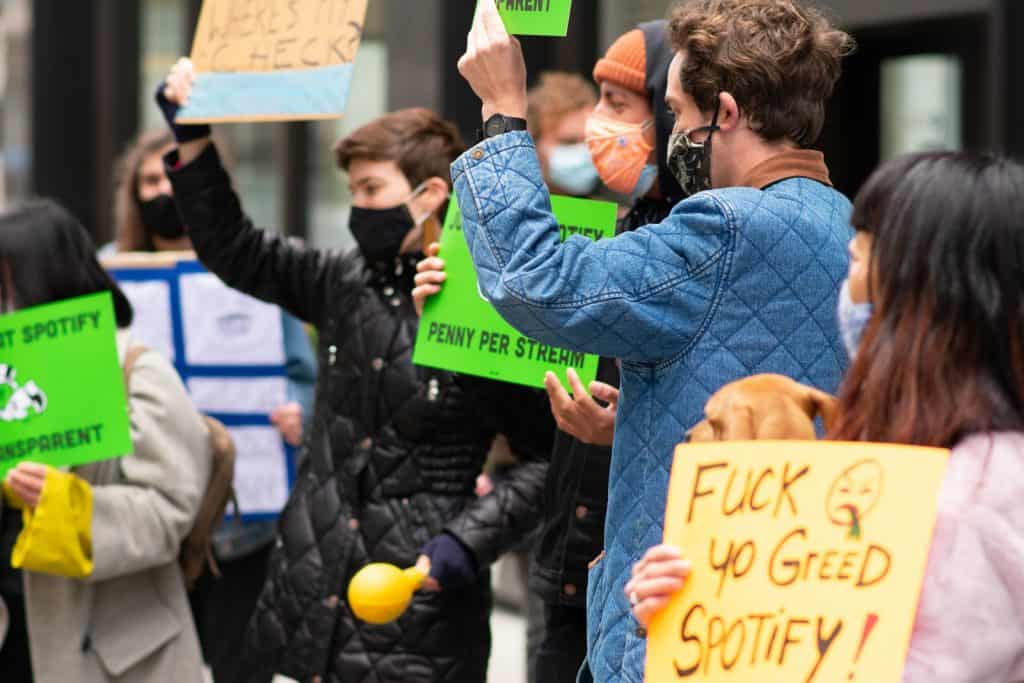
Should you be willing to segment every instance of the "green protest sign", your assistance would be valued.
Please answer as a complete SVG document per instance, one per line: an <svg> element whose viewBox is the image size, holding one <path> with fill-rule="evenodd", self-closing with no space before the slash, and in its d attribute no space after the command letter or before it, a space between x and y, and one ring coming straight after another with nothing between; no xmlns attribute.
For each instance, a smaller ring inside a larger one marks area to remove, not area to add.
<svg viewBox="0 0 1024 683"><path fill-rule="evenodd" d="M542 388L545 371L554 371L566 384L566 370L571 367L578 372L585 386L596 378L598 357L546 345L523 335L510 326L480 294L470 253L462 228L462 220L457 201L452 197L441 240L441 256L444 260L447 279L440 293L427 301L420 324L413 359L416 364L513 383ZM616 204L564 197L552 196L552 209L560 224L563 241L573 234L595 240L614 235L617 212Z"/></svg>
<svg viewBox="0 0 1024 683"><path fill-rule="evenodd" d="M28 461L57 466L70 466L129 454L133 450L125 389L116 346L116 324L111 293L104 292L0 316L0 478L21 461Z"/></svg>
<svg viewBox="0 0 1024 683"><path fill-rule="evenodd" d="M563 37L567 36L573 0L494 0L509 34L520 35Z"/></svg>

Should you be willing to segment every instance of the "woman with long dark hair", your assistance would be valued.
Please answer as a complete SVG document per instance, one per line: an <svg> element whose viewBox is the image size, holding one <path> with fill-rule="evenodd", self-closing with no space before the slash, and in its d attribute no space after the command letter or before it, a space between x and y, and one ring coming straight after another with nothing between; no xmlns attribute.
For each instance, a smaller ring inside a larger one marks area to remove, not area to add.
<svg viewBox="0 0 1024 683"><path fill-rule="evenodd" d="M840 390L837 422L828 436L833 440L897 443L953 449L941 492L930 555L903 680L907 683L998 683L1024 681L1024 504L1024 310L1024 166L999 157L933 152L898 159L879 168L858 195L851 221L857 232L852 242L849 278L840 295L839 322L852 363ZM682 584L689 569L676 549L661 545L634 567L634 579L627 586L637 619L646 624Z"/></svg>
<svg viewBox="0 0 1024 683"><path fill-rule="evenodd" d="M0 213L0 301L7 312L106 291L113 295L119 359L134 358L128 392L133 452L121 458L75 467L69 473L34 463L21 463L8 474L3 491L10 504L23 509L24 530L16 543L17 552L3 559L23 567L24 605L35 682L130 683L202 680L202 660L178 559L180 544L191 528L210 475L208 432L169 361L134 344L126 328L132 323L132 309L126 297L97 261L89 234L67 211L51 201L32 201ZM45 546L47 557L60 556L61 564L33 562ZM75 528L74 540L50 533L53 528ZM51 490L70 490L74 496L42 495Z"/></svg>

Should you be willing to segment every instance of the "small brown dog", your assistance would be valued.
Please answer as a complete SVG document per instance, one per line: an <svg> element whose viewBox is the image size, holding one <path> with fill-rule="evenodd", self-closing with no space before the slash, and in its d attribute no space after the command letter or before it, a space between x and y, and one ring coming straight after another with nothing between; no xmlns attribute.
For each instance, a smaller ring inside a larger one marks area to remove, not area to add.
<svg viewBox="0 0 1024 683"><path fill-rule="evenodd" d="M691 443L745 440L814 440L816 436L813 420L820 414L827 429L833 423L836 409L836 399L828 394L801 384L787 377L773 374L761 374L739 380L726 385L711 397L705 407L706 419L689 431L688 438Z"/></svg>

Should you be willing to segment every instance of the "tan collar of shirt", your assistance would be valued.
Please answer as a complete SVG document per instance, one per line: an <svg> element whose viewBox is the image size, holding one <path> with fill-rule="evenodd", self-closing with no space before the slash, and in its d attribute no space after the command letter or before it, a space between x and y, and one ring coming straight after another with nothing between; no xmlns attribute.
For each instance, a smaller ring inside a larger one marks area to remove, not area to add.
<svg viewBox="0 0 1024 683"><path fill-rule="evenodd" d="M807 178L832 187L829 171L824 160L823 152L812 150L800 149L783 152L767 159L750 170L739 185L743 187L751 187L763 190L770 186L787 179L794 178Z"/></svg>

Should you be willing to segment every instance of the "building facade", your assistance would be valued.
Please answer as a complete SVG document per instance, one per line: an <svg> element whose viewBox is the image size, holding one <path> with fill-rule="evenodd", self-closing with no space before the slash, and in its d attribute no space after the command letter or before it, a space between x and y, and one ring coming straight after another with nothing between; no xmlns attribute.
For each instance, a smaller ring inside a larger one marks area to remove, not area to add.
<svg viewBox="0 0 1024 683"><path fill-rule="evenodd" d="M100 244L113 237L111 200L116 160L137 131L162 124L151 95L176 58L188 52L201 1L197 0L0 0L0 200L0 204L33 194L56 197L81 218ZM858 39L858 52L849 59L820 145L826 151L838 188L852 195L878 162L904 152L936 148L993 149L1024 157L1024 97L1014 85L1013 76L1021 73L1024 47L1011 39L1014 28L1024 28L1024 1L1008 0L825 0L825 8ZM218 128L233 158L237 188L259 224L308 238L314 245L346 245L348 195L342 178L333 165L332 145L337 138L383 112L407 106L427 106L456 121L470 141L479 122L479 105L454 66L463 50L475 3L459 0L371 0L348 110L343 120L321 123L231 125ZM667 15L671 0L576 0L568 39L524 38L531 80L544 70L560 69L589 74L597 57L616 37L638 22Z"/></svg>

